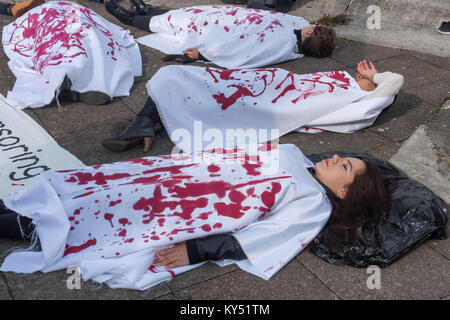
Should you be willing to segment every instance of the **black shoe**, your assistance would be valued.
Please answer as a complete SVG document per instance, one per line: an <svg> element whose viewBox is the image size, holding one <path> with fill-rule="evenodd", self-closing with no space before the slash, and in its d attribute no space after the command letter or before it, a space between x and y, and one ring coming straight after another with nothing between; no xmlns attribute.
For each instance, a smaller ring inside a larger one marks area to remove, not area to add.
<svg viewBox="0 0 450 320"><path fill-rule="evenodd" d="M113 138L103 140L102 143L103 146L111 151L120 152L124 151L143 142L145 143L144 149L144 153L147 153L149 149L151 143L151 139L155 137L154 125L151 120L147 117L137 116L125 130L119 135Z"/></svg>
<svg viewBox="0 0 450 320"><path fill-rule="evenodd" d="M58 96L58 100L66 100L72 102L82 102L91 105L102 105L107 103L111 101L111 98L107 94L100 92L94 91L90 91L83 93L76 92L71 90L72 82L66 75L60 87L59 95Z"/></svg>
<svg viewBox="0 0 450 320"><path fill-rule="evenodd" d="M105 3L105 7L108 12L114 16L120 21L126 24L131 25L132 25L132 22L135 15L134 13L127 10L119 5L116 1L112 0L106 0Z"/></svg>
<svg viewBox="0 0 450 320"><path fill-rule="evenodd" d="M446 22L444 22L446 21L442 22L440 28L439 26L438 31L439 33L449 35L450 33L450 21Z"/></svg>
<svg viewBox="0 0 450 320"><path fill-rule="evenodd" d="M143 2L143 0L130 0L131 5L130 7L130 11L135 14L138 15L150 15L150 12L152 8L151 6Z"/></svg>

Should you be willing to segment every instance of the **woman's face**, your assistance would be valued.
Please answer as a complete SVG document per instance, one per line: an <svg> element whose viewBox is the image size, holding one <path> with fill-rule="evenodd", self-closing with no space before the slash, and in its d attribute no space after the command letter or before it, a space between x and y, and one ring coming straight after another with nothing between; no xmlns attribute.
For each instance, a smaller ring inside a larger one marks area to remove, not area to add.
<svg viewBox="0 0 450 320"><path fill-rule="evenodd" d="M347 195L348 187L353 181L356 176L364 172L366 168L364 162L357 158L342 158L335 154L332 158L325 159L315 165L315 177L333 191L336 196L342 199Z"/></svg>

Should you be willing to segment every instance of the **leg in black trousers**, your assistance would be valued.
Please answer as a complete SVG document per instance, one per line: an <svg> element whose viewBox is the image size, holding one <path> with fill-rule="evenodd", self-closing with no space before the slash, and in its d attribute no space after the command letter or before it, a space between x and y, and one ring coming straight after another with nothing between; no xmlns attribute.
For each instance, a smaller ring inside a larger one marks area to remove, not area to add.
<svg viewBox="0 0 450 320"><path fill-rule="evenodd" d="M5 206L2 200L0 200L0 237L14 239L23 240L25 239L30 240L35 227L31 219L21 216L17 213L5 207Z"/></svg>
<svg viewBox="0 0 450 320"><path fill-rule="evenodd" d="M155 16L161 15L169 11L163 9L153 8L146 4L141 0L131 0L133 6L128 10L121 6L114 0L105 0L105 7L109 13L116 17L120 21L126 24L132 25L145 31L150 32L149 25L151 18Z"/></svg>
<svg viewBox="0 0 450 320"><path fill-rule="evenodd" d="M155 131L161 130L162 124L156 106L152 99L149 96L144 106L128 127L119 135L113 138L103 140L102 145L111 151L120 152L124 151L136 145L141 144L144 140L144 153L147 153L156 135Z"/></svg>

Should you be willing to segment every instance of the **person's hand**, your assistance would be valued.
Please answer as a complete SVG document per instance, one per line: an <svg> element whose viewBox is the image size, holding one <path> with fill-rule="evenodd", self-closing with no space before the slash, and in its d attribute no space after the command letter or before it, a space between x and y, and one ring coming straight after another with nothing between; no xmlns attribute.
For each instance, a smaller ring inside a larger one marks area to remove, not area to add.
<svg viewBox="0 0 450 320"><path fill-rule="evenodd" d="M362 77L372 81L373 80L373 76L378 73L374 66L374 64L370 61L369 60L369 65L366 60L365 60L358 62L357 70L358 72Z"/></svg>
<svg viewBox="0 0 450 320"><path fill-rule="evenodd" d="M153 264L168 269L189 264L189 260L187 251L186 244L179 244L172 247L156 252Z"/></svg>
<svg viewBox="0 0 450 320"><path fill-rule="evenodd" d="M185 50L184 53L185 54L190 58L196 60L198 60L199 56L199 53L198 48L189 48Z"/></svg>

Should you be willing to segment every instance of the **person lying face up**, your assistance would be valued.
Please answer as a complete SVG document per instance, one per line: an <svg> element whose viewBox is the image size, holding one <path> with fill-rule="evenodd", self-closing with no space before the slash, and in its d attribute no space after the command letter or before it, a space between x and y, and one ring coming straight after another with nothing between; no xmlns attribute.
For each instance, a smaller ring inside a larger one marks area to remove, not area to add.
<svg viewBox="0 0 450 320"><path fill-rule="evenodd" d="M336 35L334 30L326 26L316 24L312 25L303 18L277 12L239 7L214 5L190 7L167 11L149 7L146 14L137 9L130 11L122 7L114 0L106 0L105 5L107 10L121 21L153 33L138 39L138 42L163 52L169 55L166 60L177 59L185 63L200 60L212 62L217 65L226 68L254 68L299 58L303 55L320 58L330 55L336 46ZM140 7L136 4L134 8Z"/></svg>
<svg viewBox="0 0 450 320"><path fill-rule="evenodd" d="M169 280L175 275L198 266L198 262L209 260L234 259L239 267L264 279L269 279L310 243L325 226L330 216L351 217L356 213L369 212L371 216L359 215L358 222L346 220L350 231L356 230L360 224L377 219L386 209L388 199L376 166L356 158L341 158L337 155L314 165L295 145L261 145L256 152L250 152L243 147L228 149L212 149L192 154L158 156L135 159L77 169L44 172L37 183L21 192L5 198L0 206L0 237L39 238L41 246L39 252L13 252L5 259L0 270L18 272L53 271L76 265L80 268L83 279L106 283L113 288L145 289L163 281ZM232 248L219 246L208 255L202 248L211 248L211 237L225 236L236 244ZM345 228L337 233L350 242Z"/></svg>
<svg viewBox="0 0 450 320"><path fill-rule="evenodd" d="M174 144L187 152L196 148L207 148L240 145L249 139L253 142L260 143L273 140L291 131L310 133L329 131L347 133L372 125L383 109L392 104L395 96L403 85L403 76L390 72L378 73L373 63L363 60L357 66L358 75L354 79L347 71L333 71L299 75L279 68L243 69L221 70L221 69L174 65L161 68L147 83L148 100L133 122L118 136L104 140L102 144L111 151L123 151L146 140L144 152L148 152L151 143L156 136L155 132L164 126Z"/></svg>

